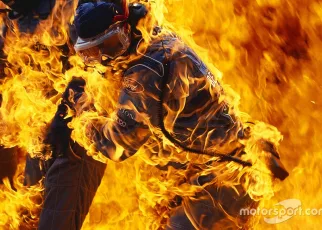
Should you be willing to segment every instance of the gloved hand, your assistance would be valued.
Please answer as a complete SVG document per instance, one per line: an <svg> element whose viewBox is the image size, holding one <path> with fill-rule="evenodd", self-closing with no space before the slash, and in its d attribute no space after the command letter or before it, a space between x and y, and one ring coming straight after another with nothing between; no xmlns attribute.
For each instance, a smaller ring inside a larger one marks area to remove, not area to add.
<svg viewBox="0 0 322 230"><path fill-rule="evenodd" d="M69 83L66 88L65 92L64 92L62 97L63 99L62 103L66 104L67 105L72 109L74 109L74 106L77 102L84 92L84 88L86 83L84 79L82 78L77 77L73 77L73 78Z"/></svg>
<svg viewBox="0 0 322 230"><path fill-rule="evenodd" d="M289 175L289 174L285 167L281 161L280 156L276 147L273 143L267 140L263 139L262 139L257 142L257 144L260 150L264 151L266 153L263 157L262 155L261 158L266 164L268 168L271 172L274 178L276 178L282 180L282 181L286 179ZM238 133L238 137L241 139L249 139L252 134L252 130L250 125L242 130ZM255 124L251 122L250 122L246 122L249 124Z"/></svg>
<svg viewBox="0 0 322 230"><path fill-rule="evenodd" d="M265 158L266 163L274 178L277 178L281 180L285 180L289 175L288 171L286 169L280 159L279 153L273 143L270 142L265 140L261 140L259 144L260 144L262 150L268 153L269 153Z"/></svg>
<svg viewBox="0 0 322 230"><path fill-rule="evenodd" d="M72 117L66 117L68 113L68 109L74 110L74 106L75 104L84 92L85 81L81 78L74 77L70 83L68 84L66 89L63 95L63 99L60 105L59 105L56 113L49 128L46 139L45 138L45 143L49 144L54 155L54 157L58 157L64 155L68 151L71 132L72 130L68 127L68 123L72 120Z"/></svg>

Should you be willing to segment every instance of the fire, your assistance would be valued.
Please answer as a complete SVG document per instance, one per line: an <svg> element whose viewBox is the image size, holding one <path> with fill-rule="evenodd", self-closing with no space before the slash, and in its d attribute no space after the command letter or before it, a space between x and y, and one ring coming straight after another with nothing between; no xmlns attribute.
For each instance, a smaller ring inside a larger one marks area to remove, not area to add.
<svg viewBox="0 0 322 230"><path fill-rule="evenodd" d="M193 162L203 168L202 174L216 173L217 178L210 183L222 185L240 192L240 183L254 201L261 200L260 207L269 208L282 200L294 198L301 200L303 207L322 208L322 201L319 197L321 171L318 163L322 155L319 135L321 104L321 83L319 77L322 5L317 1L311 0L306 2L281 0L246 1L203 1L181 0L158 0L147 3L153 18L141 21L138 27L142 32L145 42L138 48L142 54L153 37L148 31L157 24L174 31L200 56L214 76L207 75L214 94L224 88L225 94L219 97L219 102L230 104L229 110L243 122L252 121L252 137L243 141L246 148L242 159L253 163L253 167L244 167L233 162L218 164L206 167L205 162L218 159L214 157L202 157L182 151L166 139L151 138L137 154L123 162L107 161L106 173L82 229L163 229L171 211L169 204L175 196L190 197L203 188L182 180L194 174L194 168L159 170L156 165L163 165L171 159L182 163ZM71 22L77 1L58 1L50 18L42 22L33 35L14 33L9 33L6 37L4 49L8 62L0 89L3 98L1 109L0 144L9 147L18 146L22 152L15 178L16 191L12 190L7 179L0 189L0 229L16 229L23 224L28 228L36 224L41 203L38 197L43 189L40 184L34 187L27 188L22 185L22 175L26 151L33 156L43 156L43 141L47 126L54 114L60 101L61 94L73 76L82 76L86 81L86 97L80 98L85 102L77 110L78 116L69 124L74 130L71 137L86 148L97 160L106 161L104 157L96 152L87 138L86 125L93 119L101 121L112 120L122 82L121 76L131 60L138 57L134 55L127 59L121 59L108 66L85 67L80 58L74 55L73 51L67 52L63 45L69 44L67 23ZM261 160L266 155L260 149L260 143L263 138L279 145L282 160L291 176L281 184L272 180L268 170ZM247 223L249 228L293 229L298 227L317 228L322 225L321 218L312 216L296 216L284 223L269 226L258 216ZM177 112L167 107L169 114L165 119L165 126L171 131ZM238 144L231 141L220 151L227 153ZM171 154L155 152L157 145L164 146ZM243 220L235 219L226 212L227 218L238 225ZM227 222L217 223L220 228L229 227ZM185 101L181 100L179 111L183 108ZM69 59L69 69L63 59ZM179 77L184 80L184 68ZM149 121L147 117L142 114L142 120ZM151 123L150 129L158 133ZM188 83L182 79L182 86Z"/></svg>
<svg viewBox="0 0 322 230"><path fill-rule="evenodd" d="M18 165L15 176L13 180L17 191L12 190L9 180L5 178L4 185L1 185L0 193L1 201L0 209L1 216L0 229L17 229L21 227L28 229L37 226L37 221L41 206L42 201L41 196L43 189L40 182L37 186L29 187L23 185L23 174L27 152L32 156L42 156L41 152L44 148L43 141L46 124L52 119L52 115L56 110L56 104L59 98L56 92L61 92L65 89L63 84L67 84L68 80L63 77L63 65L60 57L68 55L62 51L62 46L68 39L66 26L74 12L75 4L71 1L58 1L51 18L40 24L33 35L22 33L20 34L16 24L8 25L14 29L7 32L4 42L4 53L6 54L8 62L4 71L5 76L1 76L1 84L0 89L2 96L0 129L1 137L1 145L8 147L19 147L19 153L13 157L17 157ZM8 19L2 17L2 24L9 23Z"/></svg>

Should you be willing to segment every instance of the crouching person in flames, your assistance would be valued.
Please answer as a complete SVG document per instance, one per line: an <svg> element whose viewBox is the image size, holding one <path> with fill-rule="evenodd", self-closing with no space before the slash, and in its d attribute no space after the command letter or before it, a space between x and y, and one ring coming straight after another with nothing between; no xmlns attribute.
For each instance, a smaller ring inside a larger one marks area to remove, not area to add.
<svg viewBox="0 0 322 230"><path fill-rule="evenodd" d="M91 119L86 119L83 136L98 153L114 161L123 161L135 154L140 148L149 150L153 159L163 158L157 167L161 170L172 168L186 171L185 183L202 187L191 197L175 196L170 204L170 217L164 227L168 229L209 229L222 228L221 223L227 227L229 221L239 226L246 225L247 221L239 216L238 210L244 207L255 207L258 203L248 195L243 186L228 187L219 185L220 179L214 169L223 170L230 164L237 165L235 170L230 174L240 178L238 172L245 168L252 168L253 158L248 156L244 142L251 140L252 130L244 127L227 102L221 98L225 95L222 87L199 57L173 33L164 32L159 28L154 28L150 40L145 40L142 35L136 28L137 21L149 12L143 5L135 4L127 5L126 1L105 2L86 2L79 5L74 21L78 36L75 50L83 59L86 64L99 63L108 65L129 59L123 74L123 83L119 93L118 105L113 117L103 114ZM68 85L48 133L48 140L57 158L46 174L46 192L44 206L40 219L40 229L75 229L80 229L105 171L105 164L88 156L85 144L70 139L72 131L67 124L74 119L80 117L89 110L95 110L95 94L93 104L86 107L86 81L79 77L72 80ZM279 160L279 156L273 143L261 140L257 146L265 153L266 172L273 178L284 179L289 175ZM73 116L69 116L71 111L75 112Z"/></svg>

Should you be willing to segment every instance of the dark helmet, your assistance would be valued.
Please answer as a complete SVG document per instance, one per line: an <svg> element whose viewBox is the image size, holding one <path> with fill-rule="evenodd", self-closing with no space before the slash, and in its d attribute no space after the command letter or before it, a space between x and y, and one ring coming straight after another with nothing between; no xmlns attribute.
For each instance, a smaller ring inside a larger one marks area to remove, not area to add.
<svg viewBox="0 0 322 230"><path fill-rule="evenodd" d="M107 29L113 24L118 21L125 20L126 18L124 14L124 11L121 6L113 3L101 2L88 2L82 4L78 6L75 17L74 23L78 36L84 39L90 38L102 33Z"/></svg>
<svg viewBox="0 0 322 230"><path fill-rule="evenodd" d="M133 3L127 4L127 0L117 0L103 1L98 3L92 0L80 0L74 22L77 31L79 36L83 38L94 36L95 34L103 31L114 23L118 21L126 20L130 25L132 30L134 31L139 20L145 16L148 12L144 4L137 3ZM84 16L90 18L87 23L84 23ZM96 26L100 27L102 29L97 29ZM97 15L93 15L97 12Z"/></svg>
<svg viewBox="0 0 322 230"><path fill-rule="evenodd" d="M124 54L129 48L132 42L131 37L131 31L134 32L138 20L146 15L147 11L143 5L139 4L127 4L127 0L120 1L115 1L87 2L79 5L75 16L74 23L78 37L77 41L74 47L76 52L83 58L85 62L90 62L95 61L101 62L103 57L109 59L114 59L119 56Z"/></svg>
<svg viewBox="0 0 322 230"><path fill-rule="evenodd" d="M77 41L74 47L76 52L83 58L85 62L101 62L103 57L110 59L113 59L125 53L129 47L131 42L130 35L130 28L127 22L128 16L128 7L125 0L125 6L122 1L122 5L111 2L90 2L84 3L78 6L74 21L74 23L78 37Z"/></svg>
<svg viewBox="0 0 322 230"><path fill-rule="evenodd" d="M14 19L15 19L22 16L27 15L31 13L36 14L39 18L43 19L47 18L55 4L56 0L1 0L3 3L10 7L11 11L9 13L9 18Z"/></svg>

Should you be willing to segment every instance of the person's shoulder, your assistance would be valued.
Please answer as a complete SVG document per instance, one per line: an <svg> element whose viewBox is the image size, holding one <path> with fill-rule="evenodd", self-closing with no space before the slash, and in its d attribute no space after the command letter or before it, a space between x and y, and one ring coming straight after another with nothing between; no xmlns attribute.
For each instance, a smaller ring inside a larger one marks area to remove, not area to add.
<svg viewBox="0 0 322 230"><path fill-rule="evenodd" d="M147 53L162 53L169 58L175 55L184 53L185 49L187 49L187 48L186 44L182 41L180 37L178 36L173 32L166 30L162 30L160 29L155 35L151 37L151 39L147 48Z"/></svg>
<svg viewBox="0 0 322 230"><path fill-rule="evenodd" d="M168 63L185 63L191 67L195 68L197 70L194 72L201 72L206 75L209 71L206 65L196 52L186 43L184 42L182 38L173 32L164 30L160 33L152 43L155 43L151 47L155 46L162 50L164 56L167 60Z"/></svg>
<svg viewBox="0 0 322 230"><path fill-rule="evenodd" d="M186 45L184 43L178 35L171 31L158 29L160 30L158 32L152 39L152 47L153 45L157 45L161 46L166 49L182 48Z"/></svg>

